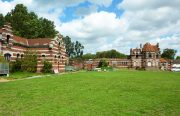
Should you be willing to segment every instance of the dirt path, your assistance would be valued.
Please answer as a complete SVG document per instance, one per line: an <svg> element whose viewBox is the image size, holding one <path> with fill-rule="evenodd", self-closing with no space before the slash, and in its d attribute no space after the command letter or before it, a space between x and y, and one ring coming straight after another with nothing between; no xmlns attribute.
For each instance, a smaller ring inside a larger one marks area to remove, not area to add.
<svg viewBox="0 0 180 116"><path fill-rule="evenodd" d="M0 78L0 82L8 82L11 81L3 78Z"/></svg>

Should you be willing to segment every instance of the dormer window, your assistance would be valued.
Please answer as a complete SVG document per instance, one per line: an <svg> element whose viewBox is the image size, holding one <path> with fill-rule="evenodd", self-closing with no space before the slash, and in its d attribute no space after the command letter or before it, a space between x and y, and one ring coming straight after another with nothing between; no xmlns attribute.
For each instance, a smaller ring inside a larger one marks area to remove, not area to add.
<svg viewBox="0 0 180 116"><path fill-rule="evenodd" d="M6 41L8 45L9 43L10 35L7 35L7 40Z"/></svg>

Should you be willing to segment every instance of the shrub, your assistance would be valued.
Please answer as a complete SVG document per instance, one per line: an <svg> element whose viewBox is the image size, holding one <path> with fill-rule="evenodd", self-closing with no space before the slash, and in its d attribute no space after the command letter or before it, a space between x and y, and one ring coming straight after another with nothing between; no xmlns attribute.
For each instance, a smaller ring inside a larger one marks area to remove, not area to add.
<svg viewBox="0 0 180 116"><path fill-rule="evenodd" d="M16 61L12 62L10 62L10 72L13 72L22 71L21 67L22 63L22 61L17 59Z"/></svg>
<svg viewBox="0 0 180 116"><path fill-rule="evenodd" d="M106 59L101 59L98 65L99 68L103 67L107 67L108 65L108 61L107 63Z"/></svg>
<svg viewBox="0 0 180 116"><path fill-rule="evenodd" d="M45 73L52 73L52 63L47 61L44 61L43 64L42 72Z"/></svg>
<svg viewBox="0 0 180 116"><path fill-rule="evenodd" d="M36 72L37 70L37 56L36 52L32 51L26 51L24 55L24 58L22 60L22 65L21 66L23 71L32 72Z"/></svg>

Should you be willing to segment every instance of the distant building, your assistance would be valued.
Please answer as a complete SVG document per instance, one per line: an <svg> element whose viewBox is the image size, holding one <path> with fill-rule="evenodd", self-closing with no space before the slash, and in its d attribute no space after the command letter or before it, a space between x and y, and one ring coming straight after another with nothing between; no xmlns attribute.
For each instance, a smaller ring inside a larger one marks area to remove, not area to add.
<svg viewBox="0 0 180 116"><path fill-rule="evenodd" d="M42 38L32 39L28 39L14 35L13 36L12 27L9 25L11 24L7 24L1 29L0 30L0 53L4 55L5 59L8 61L16 61L14 60L23 58L24 52L28 50L32 50L37 52L38 58L37 71L40 72L43 66L43 61L46 60L52 63L53 69L59 72L63 72L64 70L66 60L67 62L67 57L65 51L65 46L62 39L62 37L59 33L55 38Z"/></svg>
<svg viewBox="0 0 180 116"><path fill-rule="evenodd" d="M137 68L137 67L141 68L145 68L147 70L155 69L159 69L160 67L160 57L161 57L160 53L161 55L159 45L160 44L152 45L150 43L146 43L145 45L144 43L143 47L141 43L140 48L131 49L130 51L130 55L132 68Z"/></svg>
<svg viewBox="0 0 180 116"><path fill-rule="evenodd" d="M157 70L161 68L161 64L160 60L161 56L159 45L160 44L153 45L149 43L147 43L142 46L142 44L141 43L140 48L130 49L130 57L126 59L114 58L108 58L106 59L109 65L110 66L120 68L143 68L147 70ZM74 64L73 64L75 67L82 68L82 67L86 69L93 69L97 67L101 59L95 59L91 60L91 65L89 64L89 60L81 62L81 65L75 61L74 60ZM168 67L164 67L165 69Z"/></svg>

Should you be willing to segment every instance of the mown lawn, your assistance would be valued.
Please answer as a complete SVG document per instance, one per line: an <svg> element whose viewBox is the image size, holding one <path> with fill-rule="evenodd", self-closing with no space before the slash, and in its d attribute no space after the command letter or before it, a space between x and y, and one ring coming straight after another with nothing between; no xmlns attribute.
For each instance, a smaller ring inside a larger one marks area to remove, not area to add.
<svg viewBox="0 0 180 116"><path fill-rule="evenodd" d="M42 116L50 116L54 115L59 116L66 115L87 116L85 115L94 116L117 116L121 115L134 116L144 115L155 116L176 116L180 115L180 73L164 72L155 72L137 71L133 71L121 70L123 71L107 72L85 72L69 74L60 75L56 75L49 77L40 78L14 81L5 83L0 83L0 115L5 116Z"/></svg>

